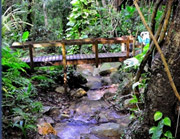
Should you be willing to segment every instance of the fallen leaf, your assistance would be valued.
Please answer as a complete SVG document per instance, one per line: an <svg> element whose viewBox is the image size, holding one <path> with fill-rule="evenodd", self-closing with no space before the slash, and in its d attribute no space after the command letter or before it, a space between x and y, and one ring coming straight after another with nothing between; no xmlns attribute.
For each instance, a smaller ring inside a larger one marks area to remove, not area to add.
<svg viewBox="0 0 180 139"><path fill-rule="evenodd" d="M48 123L44 123L40 125L36 125L38 126L38 133L42 135L46 135L50 133L55 134L53 135L57 135L57 133L55 129L51 126L52 125Z"/></svg>

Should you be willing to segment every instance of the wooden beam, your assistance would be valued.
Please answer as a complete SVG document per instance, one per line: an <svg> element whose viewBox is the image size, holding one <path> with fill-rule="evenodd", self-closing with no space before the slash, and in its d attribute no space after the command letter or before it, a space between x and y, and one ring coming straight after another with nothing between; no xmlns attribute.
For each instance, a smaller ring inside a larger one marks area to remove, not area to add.
<svg viewBox="0 0 180 139"><path fill-rule="evenodd" d="M127 57L129 57L129 50L130 52L129 47L129 37L128 40L126 43L127 53Z"/></svg>
<svg viewBox="0 0 180 139"><path fill-rule="evenodd" d="M26 42L22 44L23 43L13 43L11 47L12 48L29 48L27 47L31 44L33 44L34 47L54 47L61 46L62 42L63 43L66 45L77 45L90 44L94 44L92 43L97 42L99 44L113 44L126 43L128 39L128 37L119 37L115 38L97 38L83 39L69 40L53 41L36 42ZM129 40L129 42L133 43L133 40Z"/></svg>
<svg viewBox="0 0 180 139"><path fill-rule="evenodd" d="M96 41L93 45L93 48L95 48L95 59L96 63L95 61L96 65L96 68L98 68L99 61L98 54L98 43Z"/></svg>
<svg viewBox="0 0 180 139"><path fill-rule="evenodd" d="M33 45L29 45L29 52L30 62L30 66L32 73L34 71L34 67L33 56Z"/></svg>
<svg viewBox="0 0 180 139"><path fill-rule="evenodd" d="M62 49L63 62L64 72L64 79L63 77L64 81L64 93L67 93L67 69L66 64L67 66L66 61L66 51L65 44L63 43L61 43Z"/></svg>
<svg viewBox="0 0 180 139"><path fill-rule="evenodd" d="M135 38L133 38L133 45L132 52L132 56L135 56Z"/></svg>

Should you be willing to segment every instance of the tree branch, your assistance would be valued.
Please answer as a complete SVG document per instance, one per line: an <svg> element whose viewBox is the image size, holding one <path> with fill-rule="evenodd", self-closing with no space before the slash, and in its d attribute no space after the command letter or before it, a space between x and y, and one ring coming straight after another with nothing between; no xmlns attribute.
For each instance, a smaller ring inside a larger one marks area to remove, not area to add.
<svg viewBox="0 0 180 139"><path fill-rule="evenodd" d="M157 0L154 6L154 8L151 19L151 29L154 35L155 31L155 26L156 22L155 18L157 14L158 9L160 5L162 2L162 0Z"/></svg>
<svg viewBox="0 0 180 139"><path fill-rule="evenodd" d="M155 47L153 40L150 45L150 47L143 59L136 74L135 82L138 82L141 76L141 74L147 62ZM167 12L167 7L162 17L161 16L161 20L157 31L155 35L156 40L157 40L159 36L162 29L164 19Z"/></svg>

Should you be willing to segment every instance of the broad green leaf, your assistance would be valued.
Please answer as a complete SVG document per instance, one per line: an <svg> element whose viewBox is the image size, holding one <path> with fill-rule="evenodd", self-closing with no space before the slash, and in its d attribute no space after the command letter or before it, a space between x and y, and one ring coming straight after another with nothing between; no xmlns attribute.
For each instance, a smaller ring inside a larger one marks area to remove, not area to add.
<svg viewBox="0 0 180 139"><path fill-rule="evenodd" d="M143 51L144 52L146 53L147 52L149 48L149 44L146 44L146 46L144 46Z"/></svg>
<svg viewBox="0 0 180 139"><path fill-rule="evenodd" d="M169 117L165 117L163 120L164 125L171 127L171 121Z"/></svg>
<svg viewBox="0 0 180 139"><path fill-rule="evenodd" d="M26 41L27 40L29 36L29 32L27 31L23 33L22 37L22 41Z"/></svg>
<svg viewBox="0 0 180 139"><path fill-rule="evenodd" d="M128 102L131 104L137 103L138 101L137 97L135 96L137 95L133 95L133 98Z"/></svg>
<svg viewBox="0 0 180 139"><path fill-rule="evenodd" d="M163 115L160 111L157 111L154 115L154 120L157 121L161 119Z"/></svg>
<svg viewBox="0 0 180 139"><path fill-rule="evenodd" d="M157 128L158 127L154 126L149 129L149 134L150 134L154 133Z"/></svg>
<svg viewBox="0 0 180 139"><path fill-rule="evenodd" d="M165 131L167 132L163 135L169 138L173 138L171 131Z"/></svg>
<svg viewBox="0 0 180 139"><path fill-rule="evenodd" d="M134 113L132 113L129 118L131 120L135 118L135 117Z"/></svg>
<svg viewBox="0 0 180 139"><path fill-rule="evenodd" d="M160 137L162 134L162 130L155 130L155 132L153 134L152 139L160 139Z"/></svg>
<svg viewBox="0 0 180 139"><path fill-rule="evenodd" d="M67 23L67 26L74 26L75 23L70 21L70 22Z"/></svg>
<svg viewBox="0 0 180 139"><path fill-rule="evenodd" d="M25 128L30 129L36 129L36 126L34 125L28 124L28 126L27 124Z"/></svg>
<svg viewBox="0 0 180 139"><path fill-rule="evenodd" d="M153 134L152 139L160 139L160 138L163 133L163 127L164 125L162 120L158 123L158 127L157 125L156 130L154 130Z"/></svg>

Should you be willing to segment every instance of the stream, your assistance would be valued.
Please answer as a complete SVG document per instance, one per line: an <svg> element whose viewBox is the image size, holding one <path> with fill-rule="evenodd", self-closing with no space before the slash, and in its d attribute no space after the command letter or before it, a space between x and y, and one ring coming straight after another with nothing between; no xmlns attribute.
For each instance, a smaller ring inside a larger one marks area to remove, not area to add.
<svg viewBox="0 0 180 139"><path fill-rule="evenodd" d="M90 89L86 92L87 94L79 98L75 98L74 101L70 101L68 105L62 109L57 107L53 108L49 106L45 106L47 112L43 116L44 117L39 119L39 124L46 122L51 124L58 134L56 138L65 139L120 139L123 134L124 129L126 129L130 121L128 114L124 114L115 110L112 104L107 100L111 98L115 95L118 88L118 84L112 84L110 80L110 75L103 76L103 77L99 75L99 70L91 65L78 65L77 71L85 76L87 80L86 84Z"/></svg>

